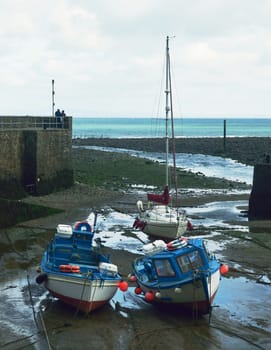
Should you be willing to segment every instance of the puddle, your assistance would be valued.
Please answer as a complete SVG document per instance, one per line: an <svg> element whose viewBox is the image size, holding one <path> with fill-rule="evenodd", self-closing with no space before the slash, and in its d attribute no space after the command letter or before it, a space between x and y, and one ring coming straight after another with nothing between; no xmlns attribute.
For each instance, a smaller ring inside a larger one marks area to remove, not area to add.
<svg viewBox="0 0 271 350"><path fill-rule="evenodd" d="M240 225L233 225L228 222L247 222L247 218L241 215L240 211L240 207L243 207L247 205L247 201L241 200L239 201L228 201L207 203L207 204L198 207L186 209L189 215L193 216L193 226L203 226L208 228L213 227L230 228L234 227L236 229L244 230L248 231L248 228Z"/></svg>
<svg viewBox="0 0 271 350"><path fill-rule="evenodd" d="M252 280L249 280L244 277L237 278L222 278L220 284L218 292L215 299L214 305L217 305L227 311L230 319L240 321L244 326L259 327L269 332L271 331L271 321L270 317L271 303L271 286L258 283Z"/></svg>

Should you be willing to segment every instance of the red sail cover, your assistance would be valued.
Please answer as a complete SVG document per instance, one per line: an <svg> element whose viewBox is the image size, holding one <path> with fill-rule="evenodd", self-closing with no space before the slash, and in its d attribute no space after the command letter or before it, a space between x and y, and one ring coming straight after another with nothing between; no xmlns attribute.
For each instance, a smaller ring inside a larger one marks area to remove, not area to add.
<svg viewBox="0 0 271 350"><path fill-rule="evenodd" d="M148 200L153 202L160 203L165 205L169 204L170 199L168 186L166 186L164 190L163 194L147 194L147 196Z"/></svg>

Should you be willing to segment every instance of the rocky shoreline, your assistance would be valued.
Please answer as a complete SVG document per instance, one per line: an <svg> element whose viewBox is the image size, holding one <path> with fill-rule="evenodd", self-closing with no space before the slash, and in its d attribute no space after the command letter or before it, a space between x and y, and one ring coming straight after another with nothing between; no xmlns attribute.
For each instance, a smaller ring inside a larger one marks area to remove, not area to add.
<svg viewBox="0 0 271 350"><path fill-rule="evenodd" d="M177 138L175 147L177 153L206 154L206 155L219 156L233 159L238 161L247 165L254 165L258 163L266 162L266 158L271 154L271 137L239 137L225 138L227 139L214 137L215 138ZM122 138L118 139L106 138L86 138L82 139L73 139L73 145L77 146L82 145L89 146L110 147L132 149L149 152L164 152L164 139L160 138L153 138L149 139L143 138Z"/></svg>

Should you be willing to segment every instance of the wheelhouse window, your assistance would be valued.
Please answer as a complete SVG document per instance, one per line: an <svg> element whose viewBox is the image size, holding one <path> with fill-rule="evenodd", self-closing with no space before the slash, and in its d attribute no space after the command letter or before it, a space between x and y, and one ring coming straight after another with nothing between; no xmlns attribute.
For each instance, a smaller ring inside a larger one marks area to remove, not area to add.
<svg viewBox="0 0 271 350"><path fill-rule="evenodd" d="M196 250L181 256L177 258L178 263L183 273L185 273L191 270L194 270L202 266L203 266L202 258L201 257L199 251Z"/></svg>
<svg viewBox="0 0 271 350"><path fill-rule="evenodd" d="M167 259L155 259L154 262L156 272L158 276L162 277L166 277L175 276L175 272L169 260Z"/></svg>

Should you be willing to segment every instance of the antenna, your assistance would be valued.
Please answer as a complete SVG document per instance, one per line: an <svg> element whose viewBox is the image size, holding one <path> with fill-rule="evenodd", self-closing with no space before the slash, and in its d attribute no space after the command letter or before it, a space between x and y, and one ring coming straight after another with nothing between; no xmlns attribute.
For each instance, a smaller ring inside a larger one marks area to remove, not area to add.
<svg viewBox="0 0 271 350"><path fill-rule="evenodd" d="M54 84L54 79L52 79L52 117L56 116L55 115L55 111L54 113L55 108L54 95L55 97Z"/></svg>

